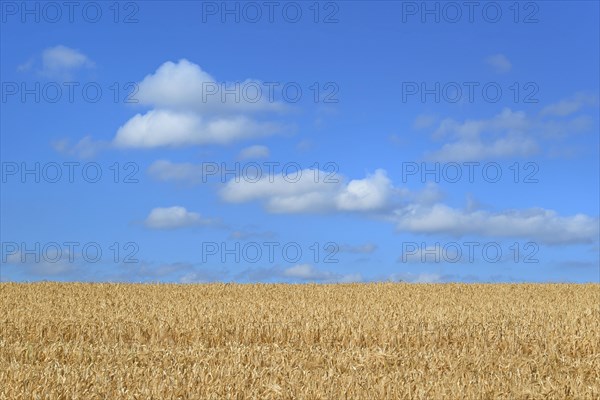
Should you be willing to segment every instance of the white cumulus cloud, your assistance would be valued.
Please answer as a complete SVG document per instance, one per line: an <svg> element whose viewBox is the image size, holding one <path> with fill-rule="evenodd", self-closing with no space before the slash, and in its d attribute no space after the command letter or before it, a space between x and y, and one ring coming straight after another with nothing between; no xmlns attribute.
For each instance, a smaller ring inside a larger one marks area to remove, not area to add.
<svg viewBox="0 0 600 400"><path fill-rule="evenodd" d="M179 206L172 206L174 207L160 208L153 208L145 220L145 227L152 229L174 229L195 226L207 225L213 223L213 220L204 218L197 213L188 211L186 208Z"/></svg>
<svg viewBox="0 0 600 400"><path fill-rule="evenodd" d="M363 179L354 179L345 184L342 176L330 177L330 181L325 180L326 172L307 169L299 171L296 175L285 175L264 176L256 181L245 179L230 179L220 191L221 197L226 201L232 203L239 203L259 200L263 202L267 210L274 213L313 213L333 211L377 211L388 207L396 191L384 170L379 170Z"/></svg>
<svg viewBox="0 0 600 400"><path fill-rule="evenodd" d="M245 88L259 86L257 81L247 80L239 84L233 83L234 92L233 96L227 83L217 82L197 65L186 60L181 60L177 63L167 62L160 66L154 73L147 76L139 83L134 97L140 104L153 106L150 110L134 115L120 126L111 142L106 145L92 139L85 139L97 146L93 149L84 142L82 153L91 154L95 151L105 148L129 148L146 149L167 147L171 148L210 145L228 145L234 142L289 132L291 127L278 122L249 116L250 113L258 111L279 111L285 109L284 105L273 100L270 94L261 94L255 102L255 96L250 96ZM66 69L87 64L87 59L83 55L61 48L50 51L47 57L49 69ZM56 150L68 153L78 153L77 149L67 146L63 138ZM264 156L265 149L250 149L257 155ZM215 94L205 92L217 90Z"/></svg>
<svg viewBox="0 0 600 400"><path fill-rule="evenodd" d="M139 83L138 90L136 97L142 104L147 104L160 108L176 109L182 111L195 111L203 114L212 113L243 113L261 111L280 111L285 109L285 105L275 100L268 87L258 80L247 79L239 82L219 82L212 76L196 64L182 58L176 63L169 61L162 64L154 73L147 76Z"/></svg>

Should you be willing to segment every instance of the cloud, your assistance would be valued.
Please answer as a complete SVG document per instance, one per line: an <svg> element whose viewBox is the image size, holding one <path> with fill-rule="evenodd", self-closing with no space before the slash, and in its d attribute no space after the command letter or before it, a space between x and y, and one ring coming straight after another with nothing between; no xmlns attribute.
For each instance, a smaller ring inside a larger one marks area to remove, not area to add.
<svg viewBox="0 0 600 400"><path fill-rule="evenodd" d="M17 72L27 72L32 71L44 77L58 79L62 80L73 79L73 75L79 70L84 69L90 69L95 66L94 62L81 52L63 45L56 45L58 46L49 47L43 50L41 54L30 58L25 62L17 66Z"/></svg>
<svg viewBox="0 0 600 400"><path fill-rule="evenodd" d="M263 145L252 145L254 146L247 147L241 150L238 156L238 159L246 160L247 159L251 159L268 158L270 154L268 147Z"/></svg>
<svg viewBox="0 0 600 400"><path fill-rule="evenodd" d="M283 176L265 177L253 182L245 179L230 179L220 191L221 199L231 203L260 201L269 213L327 213L356 212L393 222L399 231L421 234L438 234L455 237L471 235L481 235L487 237L506 237L523 238L545 244L558 245L581 243L594 243L598 237L599 218L582 214L561 217L556 211L540 208L509 210L494 212L478 208L474 200L470 199L465 209L453 208L442 203L442 194L437 186L430 185L418 192L394 186L384 170L379 170L363 179L352 180L347 183L341 175L337 184L314 180L315 173L311 170L303 170L293 182Z"/></svg>
<svg viewBox="0 0 600 400"><path fill-rule="evenodd" d="M428 154L427 158L434 161L447 162L454 162L515 157L525 157L530 156L538 152L538 145L533 139L515 136L514 137L500 138L487 143L477 140L460 140L456 142L443 145L440 150Z"/></svg>
<svg viewBox="0 0 600 400"><path fill-rule="evenodd" d="M562 117L570 115L578 111L586 106L595 106L598 102L597 96L585 93L578 93L571 97L549 105L543 108L540 114L544 116L549 115Z"/></svg>
<svg viewBox="0 0 600 400"><path fill-rule="evenodd" d="M403 250L407 250L396 260L401 263L433 263L448 262L453 263L462 261L462 249L455 250L453 246L449 246L446 249L438 243L432 246L417 245L415 242L415 247L411 247L406 244L403 246Z"/></svg>
<svg viewBox="0 0 600 400"><path fill-rule="evenodd" d="M461 122L450 118L442 120L431 136L434 140L449 139L437 150L425 153L425 158L432 161L449 162L473 161L489 159L497 159L517 157L526 157L539 153L542 149L547 150L550 146L540 144L541 139L561 139L579 132L589 130L593 125L591 118L582 116L566 120L553 120L542 117L532 117L521 111L515 111L505 108L498 114L488 119L467 119ZM550 115L552 112L545 112L544 115Z"/></svg>
<svg viewBox="0 0 600 400"><path fill-rule="evenodd" d="M162 263L143 261L136 263L125 263L121 264L116 268L106 271L101 278L97 276L95 280L99 280L113 282L154 282L158 281L165 282L190 283L203 283L223 281L227 280L229 271L223 268L209 268L204 265L185 262L178 262Z"/></svg>
<svg viewBox="0 0 600 400"><path fill-rule="evenodd" d="M298 279L304 281L313 281L334 283L343 283L358 282L362 281L362 277L358 274L346 274L346 275L334 273L327 271L322 271L309 264L300 264L283 270L282 275L287 278Z"/></svg>
<svg viewBox="0 0 600 400"><path fill-rule="evenodd" d="M312 150L315 146L314 142L309 139L303 139L296 144L295 148L300 152L306 152Z"/></svg>
<svg viewBox="0 0 600 400"><path fill-rule="evenodd" d="M42 68L41 73L46 76L53 77L68 77L75 71L82 68L90 68L94 66L94 63L85 55L79 51L62 45L46 48L42 53Z"/></svg>
<svg viewBox="0 0 600 400"><path fill-rule="evenodd" d="M456 237L471 235L480 235L488 237L506 237L525 238L542 244L557 245L561 244L592 243L597 242L599 230L599 218L581 214L566 217L560 216L554 211L540 208L534 208L522 210L508 210L500 212L492 212L484 210L478 210L472 211L453 208L443 204L438 204L431 206L421 206L417 204L412 204L403 208L395 210L393 219L396 224L398 230L412 233L431 234L444 234Z"/></svg>
<svg viewBox="0 0 600 400"><path fill-rule="evenodd" d="M345 211L362 212L382 210L389 206L396 191L384 170L379 170L363 179L352 180L345 184L343 177L336 177L329 181L315 178L316 174L315 170L300 170L296 176L285 175L265 176L255 181L248 179L230 179L220 191L222 199L231 203L240 203L258 200L263 202L267 210L274 213L315 213L333 211ZM324 177L325 173L320 171L319 176Z"/></svg>
<svg viewBox="0 0 600 400"><path fill-rule="evenodd" d="M269 100L268 96L260 97L259 101L254 102L234 87L234 93L223 90L228 88L226 83L219 83L211 76L197 65L183 59L176 63L166 62L159 67L154 74L146 76L140 84L136 98L142 103L156 107L144 114L137 114L119 128L113 141L113 145L118 148L147 148L197 146L213 144L226 145L238 141L269 136L288 130L282 124L270 121L260 121L250 118L246 114L258 111L280 111L284 105ZM255 154L264 153L264 149L247 150ZM257 82L246 80L244 85L257 84ZM218 95L210 94L213 89L219 91ZM221 93L230 93L222 97Z"/></svg>
<svg viewBox="0 0 600 400"><path fill-rule="evenodd" d="M474 139L479 138L483 133L524 132L533 125L524 112L519 111L515 112L505 107L500 113L489 119L483 119L477 120L467 119L463 123L449 118L442 120L440 124L434 133L434 137L441 138L449 136L454 136L463 139Z"/></svg>
<svg viewBox="0 0 600 400"><path fill-rule="evenodd" d="M406 137L401 137L400 135L393 133L395 134L389 134L387 138L389 142L396 146L403 146L409 143L409 139L408 141Z"/></svg>
<svg viewBox="0 0 600 400"><path fill-rule="evenodd" d="M504 158L514 156L527 156L535 153L538 149L537 143L526 134L533 124L527 118L524 112L514 112L506 107L502 112L490 119L457 121L452 119L443 119L433 134L434 138L452 137L452 141L443 145L441 149L426 154L426 158L437 161L467 161L494 158Z"/></svg>
<svg viewBox="0 0 600 400"><path fill-rule="evenodd" d="M282 274L287 277L303 279L304 280L319 280L328 279L331 277L331 273L323 272L316 269L311 265L307 264L301 264L285 269Z"/></svg>
<svg viewBox="0 0 600 400"><path fill-rule="evenodd" d="M456 274L429 272L421 272L417 273L413 272L402 272L400 273L395 273L387 276L387 281L423 284L457 282L474 283L472 282L487 283L518 282L514 277L505 275L494 275L484 278L480 276L471 274Z"/></svg>
<svg viewBox="0 0 600 400"><path fill-rule="evenodd" d="M548 120L538 123L535 134L541 139L548 140L545 144L548 149L550 148L547 144L555 144L564 149L568 143L561 142L561 139L570 138L574 137L578 133L589 131L593 126L593 118L587 115L580 115L570 119L556 120ZM553 143L548 141L553 139Z"/></svg>
<svg viewBox="0 0 600 400"><path fill-rule="evenodd" d="M384 170L378 169L372 174L363 179L358 179L352 180L344 187L340 191L337 195L336 202L336 207L341 210L348 211L372 211L385 208L389 203L394 191L391 181Z"/></svg>
<svg viewBox="0 0 600 400"><path fill-rule="evenodd" d="M412 278L411 282L416 283L439 283L443 282L443 278L441 274L431 273L421 273Z"/></svg>
<svg viewBox="0 0 600 400"><path fill-rule="evenodd" d="M207 283L216 282L221 280L219 276L215 276L214 274L207 273L203 271L202 272L196 271L192 271L180 277L179 282L184 284L201 283Z"/></svg>
<svg viewBox="0 0 600 400"><path fill-rule="evenodd" d="M218 144L224 145L239 140L272 135L282 128L276 123L261 123L251 120L244 116L240 116L207 120L198 115L190 113L181 113L164 110L152 110L143 115L138 114L118 129L117 133L113 141L114 145L119 148L143 148L176 147L195 145Z"/></svg>
<svg viewBox="0 0 600 400"><path fill-rule="evenodd" d="M423 129L432 127L437 121L438 119L435 115L425 114L421 114L416 117L414 122L413 123L413 128L418 129Z"/></svg>
<svg viewBox="0 0 600 400"><path fill-rule="evenodd" d="M248 240L253 238L272 239L278 236L274 232L268 231L262 232L248 229L244 230L237 229L239 230L234 230L230 232L229 238L235 240Z"/></svg>
<svg viewBox="0 0 600 400"><path fill-rule="evenodd" d="M27 61L17 66L17 71L20 72L27 72L33 69L35 62L33 58L32 58Z"/></svg>
<svg viewBox="0 0 600 400"><path fill-rule="evenodd" d="M553 263L559 269L568 269L566 270L575 269L597 269L600 264L600 260L596 259L598 260L592 261L574 260L562 261Z"/></svg>
<svg viewBox="0 0 600 400"><path fill-rule="evenodd" d="M237 274L236 280L250 281L255 282L293 282L304 283L308 282L321 283L347 283L360 282L364 281L363 277L357 273L346 274L323 270L317 268L310 264L299 264L287 268L283 268L279 266L260 268L249 268Z"/></svg>
<svg viewBox="0 0 600 400"><path fill-rule="evenodd" d="M69 139L61 139L53 142L52 146L54 150L62 154L73 156L82 159L90 159L96 156L100 151L110 147L110 143L95 140L89 135L81 139L76 144L71 144Z"/></svg>
<svg viewBox="0 0 600 400"><path fill-rule="evenodd" d="M494 69L495 72L501 74L506 73L510 71L512 67L511 63L505 55L501 54L497 54L489 56L485 60L485 62Z"/></svg>
<svg viewBox="0 0 600 400"><path fill-rule="evenodd" d="M263 202L268 211L275 213L323 212L331 208L331 200L339 189L339 183L328 183L321 181L317 182L314 178L313 171L306 169L298 172L300 179L285 177L281 175L265 176L254 182L248 179L230 179L220 191L221 198L230 203L241 203L259 200Z"/></svg>
<svg viewBox="0 0 600 400"><path fill-rule="evenodd" d="M227 83L218 83L197 65L181 59L178 63L166 62L157 69L155 73L147 76L139 85L135 97L141 105L151 105L151 109L143 113L137 113L119 127L111 143L103 148L131 149L176 148L192 146L217 145L228 145L234 142L251 139L260 138L291 131L291 127L278 122L252 118L247 114L258 111L280 111L285 109L284 105L270 100L270 95L262 97L257 101L252 101L242 87L235 95L229 95ZM56 68L83 64L81 57L67 56L60 51L64 59L62 64L56 60L61 58L54 51L49 59L54 61L49 64ZM222 88L228 95L210 96L204 92L207 87ZM66 146L60 145L58 150L71 151ZM246 80L245 84L257 84L257 81ZM235 98L243 92L241 99ZM258 155L258 148L253 151Z"/></svg>
<svg viewBox="0 0 600 400"><path fill-rule="evenodd" d="M445 195L444 194L438 185L431 182L428 182L425 187L417 191L411 192L406 192L405 197L412 202L423 205L427 205L434 204L440 202L444 199Z"/></svg>
<svg viewBox="0 0 600 400"><path fill-rule="evenodd" d="M51 276L63 276L72 272L82 265L81 253L76 252L71 253L68 248L64 248L47 244L47 246L43 251L27 252L18 251L3 255L3 264L20 267L25 274L38 277Z"/></svg>
<svg viewBox="0 0 600 400"><path fill-rule="evenodd" d="M215 222L210 219L206 219L202 217L197 213L187 211L184 207L178 206L172 206L174 207L162 208L153 208L144 223L146 227L152 229L160 229L164 230L171 229L175 229L187 227L209 225Z"/></svg>
<svg viewBox="0 0 600 400"><path fill-rule="evenodd" d="M219 82L199 66L185 59L182 59L175 63L170 61L164 63L152 74L148 75L139 83L136 98L143 104L147 104L159 108L165 108L173 110L198 112L204 114L244 113L262 111L282 111L286 109L285 104L275 101L267 86L257 80L247 79L241 82Z"/></svg>

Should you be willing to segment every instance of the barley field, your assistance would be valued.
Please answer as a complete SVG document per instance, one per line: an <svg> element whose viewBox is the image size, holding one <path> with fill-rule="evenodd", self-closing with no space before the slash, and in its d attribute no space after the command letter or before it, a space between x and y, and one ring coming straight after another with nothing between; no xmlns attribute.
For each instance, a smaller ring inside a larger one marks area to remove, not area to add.
<svg viewBox="0 0 600 400"><path fill-rule="evenodd" d="M162 284L0 283L0 399L398 399L600 399L600 285L538 284L404 284L392 283L320 285L240 284L172 285Z"/></svg>

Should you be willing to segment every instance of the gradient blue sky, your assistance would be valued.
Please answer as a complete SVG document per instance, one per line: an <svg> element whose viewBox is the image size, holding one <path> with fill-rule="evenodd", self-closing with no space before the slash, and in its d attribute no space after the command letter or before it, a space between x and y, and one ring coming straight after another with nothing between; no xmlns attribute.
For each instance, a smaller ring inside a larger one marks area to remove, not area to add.
<svg viewBox="0 0 600 400"><path fill-rule="evenodd" d="M599 281L599 2L480 2L469 21L469 10L463 7L459 18L447 3L426 3L441 14L422 14L421 2L279 2L270 21L267 8L261 1L262 18L253 23L254 11L239 3L240 15L221 13L221 2L122 2L118 10L110 3L81 3L69 21L69 9L62 8L60 17L42 3L28 2L32 13L24 12L20 2L2 2L1 40L2 97L0 154L2 158L1 224L2 258L1 281L58 280L197 282L214 281L348 282L392 279L416 282ZM231 168L258 164L266 174L269 162L294 163L305 171L296 183L276 167L274 177L251 183L249 177L213 176L202 182L202 167L211 164ZM409 166L451 168L459 164L464 177L457 182L403 174ZM244 97L209 95L206 90L236 83L245 88L262 87L263 95L255 104ZM60 164L63 177L55 184L20 172L36 166ZM82 179L81 166L97 162L103 173L101 181L92 184ZM96 263L81 254L85 243L96 243L104 255ZM488 182L482 175L482 165L498 166L503 174L499 182ZM232 250L237 245L251 250L237 262L231 254L222 262L223 244ZM302 250L302 258L283 257L281 247L290 242ZM82 88L103 90L96 102L85 97ZM74 181L69 183L67 162L76 162ZM471 183L466 162L478 163ZM293 87L301 87L302 97L292 103ZM267 242L275 243L274 260L269 260ZM267 83L276 84L273 100L267 96ZM218 243L217 255L207 254L209 243ZM335 183L323 181L328 171L335 171ZM254 255L253 242L264 251L254 263ZM303 12L297 23L289 22L298 8ZM503 91L494 102L490 98L498 86ZM503 256L494 263L495 248L501 248ZM468 243L477 243L471 260ZM115 162L121 174L114 183ZM452 263L458 248L464 256ZM280 87L293 86L287 97ZM431 91L422 98L421 84ZM123 182L129 172L136 182ZM72 102L67 85L74 87ZM70 252L68 242L79 243ZM468 86L475 87L470 100Z"/></svg>

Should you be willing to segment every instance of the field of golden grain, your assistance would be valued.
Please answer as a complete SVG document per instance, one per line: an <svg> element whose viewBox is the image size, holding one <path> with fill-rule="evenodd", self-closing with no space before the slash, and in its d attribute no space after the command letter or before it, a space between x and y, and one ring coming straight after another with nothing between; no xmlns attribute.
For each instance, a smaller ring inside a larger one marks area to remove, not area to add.
<svg viewBox="0 0 600 400"><path fill-rule="evenodd" d="M600 399L600 285L476 285L454 284L421 285L401 284L282 285L255 284L161 285L110 284L0 283L0 399L12 399L385 399Z"/></svg>

